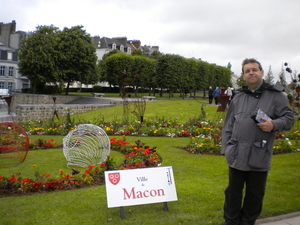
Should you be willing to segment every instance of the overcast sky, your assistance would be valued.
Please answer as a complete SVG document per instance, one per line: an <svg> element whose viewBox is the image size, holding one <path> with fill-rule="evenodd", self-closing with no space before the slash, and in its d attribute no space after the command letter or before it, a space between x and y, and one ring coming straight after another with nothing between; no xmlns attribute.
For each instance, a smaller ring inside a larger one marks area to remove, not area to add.
<svg viewBox="0 0 300 225"><path fill-rule="evenodd" d="M27 31L34 31L38 25L53 25L60 28L82 25L91 36L114 37L126 36L128 40L136 39L141 41L142 45L158 45L161 52L181 55L188 58L193 57L200 59L226 67L229 61L235 74L240 75L241 71L241 63L243 59L252 57L257 59L261 62L266 74L270 65L276 81L283 65L286 61L292 70L300 74L300 14L300 0L83 0L0 0L0 22L9 23L15 19L17 24L16 30ZM286 79L290 81L290 74L286 73Z"/></svg>

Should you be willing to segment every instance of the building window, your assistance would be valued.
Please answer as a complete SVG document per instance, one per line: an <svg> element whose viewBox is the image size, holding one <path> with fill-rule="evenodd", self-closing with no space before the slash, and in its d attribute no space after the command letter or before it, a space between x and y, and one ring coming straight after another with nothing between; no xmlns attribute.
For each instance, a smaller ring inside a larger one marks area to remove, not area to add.
<svg viewBox="0 0 300 225"><path fill-rule="evenodd" d="M123 52L124 52L124 46L122 44L120 47L120 51Z"/></svg>
<svg viewBox="0 0 300 225"><path fill-rule="evenodd" d="M9 67L9 76L13 76L13 71L14 67Z"/></svg>
<svg viewBox="0 0 300 225"><path fill-rule="evenodd" d="M12 52L8 52L7 55L7 60L11 60L10 61L14 58L11 56L13 56Z"/></svg>
<svg viewBox="0 0 300 225"><path fill-rule="evenodd" d="M4 76L5 74L5 66L0 66L0 76Z"/></svg>
<svg viewBox="0 0 300 225"><path fill-rule="evenodd" d="M116 44L114 42L112 45L112 49L116 49Z"/></svg>
<svg viewBox="0 0 300 225"><path fill-rule="evenodd" d="M4 89L4 82L0 82L0 89Z"/></svg>
<svg viewBox="0 0 300 225"><path fill-rule="evenodd" d="M8 89L11 90L13 89L13 82L8 82Z"/></svg>
<svg viewBox="0 0 300 225"><path fill-rule="evenodd" d="M22 86L23 90L25 88L29 88L29 84L27 83L23 83Z"/></svg>

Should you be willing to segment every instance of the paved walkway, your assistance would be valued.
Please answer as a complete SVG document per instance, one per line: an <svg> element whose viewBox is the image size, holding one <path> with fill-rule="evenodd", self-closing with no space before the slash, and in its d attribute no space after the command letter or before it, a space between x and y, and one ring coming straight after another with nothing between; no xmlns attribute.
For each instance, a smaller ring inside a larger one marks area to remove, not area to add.
<svg viewBox="0 0 300 225"><path fill-rule="evenodd" d="M300 225L300 212L293 212L295 213L291 213L277 216L266 218L261 219L257 220L256 225Z"/></svg>

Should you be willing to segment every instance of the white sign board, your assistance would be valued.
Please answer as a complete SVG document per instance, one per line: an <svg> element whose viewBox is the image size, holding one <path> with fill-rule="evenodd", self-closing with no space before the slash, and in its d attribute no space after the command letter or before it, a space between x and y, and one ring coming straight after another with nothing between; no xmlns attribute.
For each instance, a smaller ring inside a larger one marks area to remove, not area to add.
<svg viewBox="0 0 300 225"><path fill-rule="evenodd" d="M137 169L123 170L105 171L105 177L107 200L108 208L135 205L154 203L162 202L175 201L177 200L177 196L175 184L172 167L156 167L154 168Z"/></svg>

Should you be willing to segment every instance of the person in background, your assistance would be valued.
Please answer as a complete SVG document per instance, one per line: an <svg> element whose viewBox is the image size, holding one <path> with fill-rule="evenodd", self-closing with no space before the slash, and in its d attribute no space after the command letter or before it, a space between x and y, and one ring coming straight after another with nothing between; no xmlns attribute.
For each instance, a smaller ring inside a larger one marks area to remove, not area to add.
<svg viewBox="0 0 300 225"><path fill-rule="evenodd" d="M221 154L225 155L229 169L229 181L225 193L224 213L225 225L254 225L262 210L263 201L265 190L268 172L271 168L271 162L276 131L289 130L293 127L294 121L293 113L286 97L282 92L283 87L278 84L274 85L270 85L263 80L264 72L260 63L255 59L245 59L242 64L242 75L247 85L239 89L232 100L226 116L222 131L222 141ZM264 112L263 117L256 118L259 110ZM266 119L267 115L270 119ZM257 118L260 122L256 121ZM243 191L245 185L245 191Z"/></svg>
<svg viewBox="0 0 300 225"><path fill-rule="evenodd" d="M210 86L208 92L209 100L209 104L212 104L213 99L213 95L214 89L213 91L212 86Z"/></svg>
<svg viewBox="0 0 300 225"><path fill-rule="evenodd" d="M228 96L229 96L228 105L229 107L232 97L233 93L231 87L228 87L225 92L225 95Z"/></svg>
<svg viewBox="0 0 300 225"><path fill-rule="evenodd" d="M221 95L221 89L220 91L219 87L215 87L217 88L213 91L213 96L215 100L215 104L217 105L218 103L218 97L222 96Z"/></svg>

